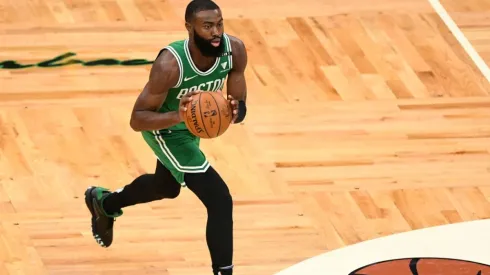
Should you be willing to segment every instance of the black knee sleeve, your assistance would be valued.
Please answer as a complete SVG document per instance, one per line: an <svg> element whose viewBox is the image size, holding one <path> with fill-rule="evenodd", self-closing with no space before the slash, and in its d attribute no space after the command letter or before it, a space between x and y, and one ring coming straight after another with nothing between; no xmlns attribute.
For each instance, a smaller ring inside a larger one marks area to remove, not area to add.
<svg viewBox="0 0 490 275"><path fill-rule="evenodd" d="M225 193L217 195L214 199L209 201L206 206L210 219L219 219L221 222L230 221L232 220L233 201L232 197L230 193Z"/></svg>
<svg viewBox="0 0 490 275"><path fill-rule="evenodd" d="M199 174L201 173L191 174L186 174L186 183L190 190L194 192L202 202L206 208L210 219L230 220L232 219L233 199L231 194L226 184L213 168L211 166L206 173Z"/></svg>

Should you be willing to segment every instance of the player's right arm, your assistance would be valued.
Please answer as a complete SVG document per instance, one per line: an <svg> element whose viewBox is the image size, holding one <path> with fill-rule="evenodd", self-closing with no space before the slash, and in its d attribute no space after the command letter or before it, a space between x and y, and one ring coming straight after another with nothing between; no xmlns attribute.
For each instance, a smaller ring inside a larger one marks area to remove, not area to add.
<svg viewBox="0 0 490 275"><path fill-rule="evenodd" d="M168 90L178 82L179 76L179 69L178 64L175 58L169 51L165 50L156 59L151 69L149 79L143 90L138 97L134 105L131 116L130 123L131 128L136 131L150 131L164 129L180 123L183 119L179 111L174 111L163 113L157 112L167 97ZM185 111L185 105L191 100L191 96L198 92L189 93L182 97L180 101L180 110Z"/></svg>

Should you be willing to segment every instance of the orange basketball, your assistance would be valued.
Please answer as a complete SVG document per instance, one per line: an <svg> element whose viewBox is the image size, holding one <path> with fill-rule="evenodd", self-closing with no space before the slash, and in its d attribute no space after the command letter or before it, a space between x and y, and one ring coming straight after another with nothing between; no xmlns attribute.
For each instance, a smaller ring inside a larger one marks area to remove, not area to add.
<svg viewBox="0 0 490 275"><path fill-rule="evenodd" d="M223 134L230 126L232 118L232 111L231 106L219 90L216 92L201 92L197 95L193 97L192 101L188 103L187 110L185 113L185 123L189 131L196 136L207 139L215 138Z"/></svg>
<svg viewBox="0 0 490 275"><path fill-rule="evenodd" d="M456 259L436 258L420 257L422 258L417 258L397 259L374 263L351 272L349 275L411 275L415 274L422 275L434 275L438 274L443 275L490 275L490 266L485 264L479 263Z"/></svg>

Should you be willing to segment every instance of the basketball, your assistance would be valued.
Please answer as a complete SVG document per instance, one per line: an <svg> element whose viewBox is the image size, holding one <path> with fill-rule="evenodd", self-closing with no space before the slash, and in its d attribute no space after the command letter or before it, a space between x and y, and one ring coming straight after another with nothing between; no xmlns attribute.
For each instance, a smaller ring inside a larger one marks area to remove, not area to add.
<svg viewBox="0 0 490 275"><path fill-rule="evenodd" d="M207 139L215 138L223 134L230 126L232 118L232 111L231 106L221 92L217 91L218 92L202 92L193 97L192 101L188 103L184 121L189 131L196 136Z"/></svg>
<svg viewBox="0 0 490 275"><path fill-rule="evenodd" d="M411 275L415 274L422 275L429 275L442 274L446 275L479 274L483 275L490 274L490 267L489 265L462 260L446 258L430 258L422 257L420 258L416 258L396 259L384 261L372 264L356 270L348 274L351 275L359 274L372 275L391 275L395 274L400 275Z"/></svg>

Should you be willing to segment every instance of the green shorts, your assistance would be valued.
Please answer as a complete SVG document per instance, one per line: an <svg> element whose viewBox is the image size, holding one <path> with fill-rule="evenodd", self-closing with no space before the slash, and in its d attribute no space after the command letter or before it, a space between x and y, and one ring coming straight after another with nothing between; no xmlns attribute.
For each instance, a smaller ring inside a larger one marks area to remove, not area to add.
<svg viewBox="0 0 490 275"><path fill-rule="evenodd" d="M205 156L199 147L200 138L196 137L187 131L175 131L163 130L158 132L154 131L150 132L146 131L142 132L143 137L161 163L171 172L179 184L185 186L184 177L185 173L202 173L206 172L210 165Z"/></svg>

